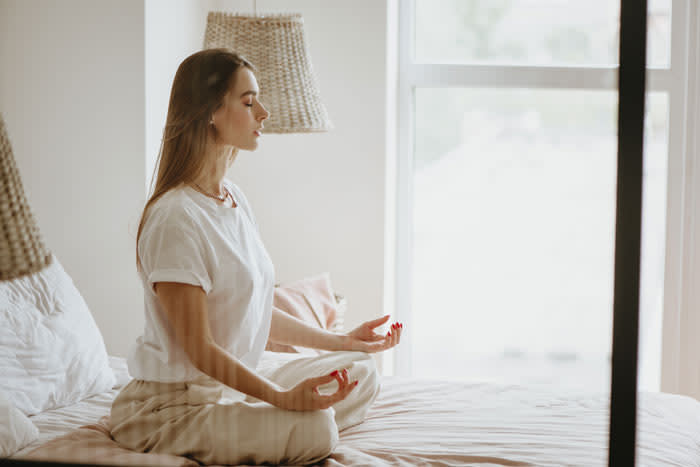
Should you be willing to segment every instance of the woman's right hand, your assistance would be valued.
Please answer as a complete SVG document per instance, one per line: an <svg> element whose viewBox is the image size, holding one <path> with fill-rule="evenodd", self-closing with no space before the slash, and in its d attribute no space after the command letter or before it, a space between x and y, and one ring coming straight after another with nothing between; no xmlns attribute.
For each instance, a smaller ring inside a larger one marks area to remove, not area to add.
<svg viewBox="0 0 700 467"><path fill-rule="evenodd" d="M328 375L306 379L294 387L288 390L280 392L278 397L277 406L284 409L298 411L308 411L325 409L346 398L350 392L357 386L359 381L349 382L347 368L339 372L337 370ZM332 382L334 379L338 381L338 389L333 394L327 395L321 395L316 387Z"/></svg>

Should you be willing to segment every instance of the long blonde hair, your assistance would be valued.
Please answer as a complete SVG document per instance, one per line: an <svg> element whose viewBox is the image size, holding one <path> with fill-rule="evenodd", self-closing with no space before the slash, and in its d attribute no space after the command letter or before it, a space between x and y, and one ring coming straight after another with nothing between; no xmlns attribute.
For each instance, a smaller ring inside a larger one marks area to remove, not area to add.
<svg viewBox="0 0 700 467"><path fill-rule="evenodd" d="M173 81L165 127L154 174L158 172L152 194L146 203L141 216L136 239L136 256L137 270L142 268L138 252L138 243L147 213L152 204L167 192L183 183L193 182L201 173L205 164L205 152L212 131L217 131L209 122L212 115L222 104L226 93L234 86L236 74L239 68L246 67L255 72L255 67L243 57L227 49L207 49L195 53L186 58L178 68ZM234 149L233 157L238 149Z"/></svg>

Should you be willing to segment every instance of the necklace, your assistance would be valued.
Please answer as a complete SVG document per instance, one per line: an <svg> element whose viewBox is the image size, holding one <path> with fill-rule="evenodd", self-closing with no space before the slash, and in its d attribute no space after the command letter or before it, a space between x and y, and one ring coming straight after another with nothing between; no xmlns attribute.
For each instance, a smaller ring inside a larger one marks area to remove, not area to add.
<svg viewBox="0 0 700 467"><path fill-rule="evenodd" d="M214 199L216 199L222 202L225 202L228 197L232 197L231 198L233 202L233 198L231 194L228 189L224 186L224 194L220 196L215 195L208 192L203 189L197 184L193 182L194 186L203 194Z"/></svg>

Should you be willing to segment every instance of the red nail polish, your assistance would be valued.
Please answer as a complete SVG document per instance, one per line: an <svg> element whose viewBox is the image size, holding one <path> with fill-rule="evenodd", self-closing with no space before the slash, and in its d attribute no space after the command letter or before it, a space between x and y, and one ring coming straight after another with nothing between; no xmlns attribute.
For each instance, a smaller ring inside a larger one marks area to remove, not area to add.
<svg viewBox="0 0 700 467"><path fill-rule="evenodd" d="M334 377L337 376L339 372L337 371L339 370L336 370L334 371L329 375Z"/></svg>
<svg viewBox="0 0 700 467"><path fill-rule="evenodd" d="M357 386L359 382L359 380L357 380L354 382L354 386Z"/></svg>

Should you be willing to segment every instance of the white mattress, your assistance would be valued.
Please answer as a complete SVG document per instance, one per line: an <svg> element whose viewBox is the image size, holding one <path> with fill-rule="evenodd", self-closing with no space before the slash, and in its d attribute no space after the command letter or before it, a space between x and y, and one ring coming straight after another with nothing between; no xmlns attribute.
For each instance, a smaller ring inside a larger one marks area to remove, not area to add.
<svg viewBox="0 0 700 467"><path fill-rule="evenodd" d="M514 465L521 462L539 466L607 466L609 414L609 396L605 394L580 394L492 383L472 383L422 380L413 378L385 377L382 381L382 389L365 422L341 432L340 443L330 458L323 462L325 466L350 465ZM700 402L689 397L660 393L640 393L638 400L637 466L659 466L700 467ZM85 400L76 405L39 414L31 418L40 431L40 439L12 457L20 457L44 442L84 425L93 423L108 413L113 399L122 385L129 379L124 358L110 357L118 382L113 390Z"/></svg>

